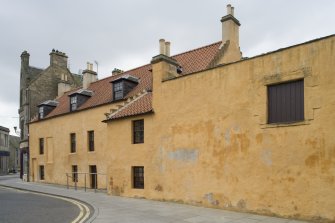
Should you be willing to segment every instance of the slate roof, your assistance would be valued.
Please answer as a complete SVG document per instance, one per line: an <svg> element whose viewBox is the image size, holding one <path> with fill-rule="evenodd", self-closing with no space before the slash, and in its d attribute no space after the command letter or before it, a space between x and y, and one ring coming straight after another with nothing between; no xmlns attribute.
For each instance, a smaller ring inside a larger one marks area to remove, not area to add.
<svg viewBox="0 0 335 223"><path fill-rule="evenodd" d="M124 97L124 100L140 94L144 91L147 91L146 95L140 98L141 99L129 104L126 109L124 108L110 117L110 120L145 113L152 112L152 106L151 102L152 94L152 80L151 63L137 68L123 72L123 73L108 77L97 81L93 83L87 88L93 92L91 97L74 112L76 112L102 105L112 103L113 101L112 81L120 78L125 75L130 75L139 79L139 83ZM182 67L183 71L181 75L185 75L206 69L220 49L219 49L221 42L216 42L216 43L209 45L183 53L173 56L172 56ZM68 92L56 100L59 102L58 106L45 117L45 119L70 113L70 107L69 96L81 88L78 88Z"/></svg>
<svg viewBox="0 0 335 223"><path fill-rule="evenodd" d="M29 66L28 71L30 78L31 81L37 78L37 77L43 70L42 68L32 67L34 66Z"/></svg>

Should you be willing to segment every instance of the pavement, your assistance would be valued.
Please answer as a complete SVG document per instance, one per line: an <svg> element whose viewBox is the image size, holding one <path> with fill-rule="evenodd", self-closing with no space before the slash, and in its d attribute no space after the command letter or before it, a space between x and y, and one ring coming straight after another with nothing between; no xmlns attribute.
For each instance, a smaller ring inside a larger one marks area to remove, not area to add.
<svg viewBox="0 0 335 223"><path fill-rule="evenodd" d="M99 192L69 189L65 187L57 185L28 182L24 182L15 175L10 175L6 176L0 176L0 185L23 190L27 190L37 192L66 197L79 200L91 205L93 213L87 222L102 223L189 223L301 223L306 222L296 220L272 217L253 214L243 213L217 209L206 208L168 202L151 201L151 200L112 196Z"/></svg>

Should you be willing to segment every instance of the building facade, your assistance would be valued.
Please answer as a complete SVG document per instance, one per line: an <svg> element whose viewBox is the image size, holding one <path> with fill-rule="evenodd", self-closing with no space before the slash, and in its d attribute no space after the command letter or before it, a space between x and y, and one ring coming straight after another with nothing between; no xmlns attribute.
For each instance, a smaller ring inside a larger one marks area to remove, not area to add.
<svg viewBox="0 0 335 223"><path fill-rule="evenodd" d="M19 145L21 152L21 167L21 178L23 174L27 174L28 168L29 143L28 138L29 131L28 126L29 121L33 118L33 115L37 113L38 109L37 106L41 103L47 100L52 100L59 96L61 96L64 92L82 85L82 77L79 75L73 74L69 71L67 62L68 56L64 53L57 50L53 50L50 54L50 65L45 69L37 68L29 65L30 54L25 50L21 55L20 89L20 102L19 115L21 140Z"/></svg>
<svg viewBox="0 0 335 223"><path fill-rule="evenodd" d="M34 120L30 125L31 171L30 177L34 181L63 184L69 181L80 186L107 188L110 194L124 196L185 203L202 206L319 221L335 221L334 207L335 203L335 140L334 136L335 108L335 35L314 40L250 58L242 58L239 47L238 30L240 23L234 16L234 9L228 4L226 16L222 17L223 37L219 42L170 57L170 43L160 39L159 55L153 57L151 63L89 84L87 88L68 92L57 100L57 104L50 109L47 115Z"/></svg>
<svg viewBox="0 0 335 223"><path fill-rule="evenodd" d="M10 156L9 147L9 129L4 127L0 126L0 175L8 174L9 166L9 154Z"/></svg>
<svg viewBox="0 0 335 223"><path fill-rule="evenodd" d="M21 168L20 165L20 152L19 147L20 137L9 135L9 153L10 151L9 158L9 172L14 173L15 173L19 172Z"/></svg>

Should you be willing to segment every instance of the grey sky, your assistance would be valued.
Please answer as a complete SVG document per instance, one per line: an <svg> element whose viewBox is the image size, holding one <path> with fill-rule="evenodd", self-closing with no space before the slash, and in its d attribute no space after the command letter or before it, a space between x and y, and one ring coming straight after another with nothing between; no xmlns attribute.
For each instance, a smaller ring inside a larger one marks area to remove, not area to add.
<svg viewBox="0 0 335 223"><path fill-rule="evenodd" d="M71 71L76 74L79 69L85 69L86 61L99 61L99 79L108 76L115 67L126 70L149 63L152 57L158 54L158 40L162 38L171 41L171 53L174 54L213 43L221 39L221 27L220 18L226 14L226 5L230 3L235 7L235 16L241 22L240 33L240 43L243 56L249 57L335 33L335 1L331 0L314 1L310 0L274 0L270 1L258 0L171 0L167 1L149 0L99 0L95 1L83 0L59 0L55 1L35 0L2 0L0 10L0 25L1 29L0 42L0 125L12 128L10 134L14 134L12 126L18 126L17 112L19 104L20 53L26 49L30 54L30 65L43 68L49 66L49 54L53 48L66 53L69 57Z"/></svg>

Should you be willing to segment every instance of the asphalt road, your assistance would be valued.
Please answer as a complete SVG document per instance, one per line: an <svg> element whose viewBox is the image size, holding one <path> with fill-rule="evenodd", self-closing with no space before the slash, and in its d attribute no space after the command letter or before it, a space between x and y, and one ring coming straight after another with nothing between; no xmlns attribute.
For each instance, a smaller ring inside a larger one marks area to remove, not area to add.
<svg viewBox="0 0 335 223"><path fill-rule="evenodd" d="M17 190L13 189L9 189L0 187L0 223L36 223L40 222L57 223L62 223L71 222L76 219L79 214L80 210L75 204L59 199L42 195Z"/></svg>

